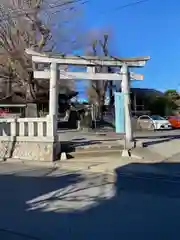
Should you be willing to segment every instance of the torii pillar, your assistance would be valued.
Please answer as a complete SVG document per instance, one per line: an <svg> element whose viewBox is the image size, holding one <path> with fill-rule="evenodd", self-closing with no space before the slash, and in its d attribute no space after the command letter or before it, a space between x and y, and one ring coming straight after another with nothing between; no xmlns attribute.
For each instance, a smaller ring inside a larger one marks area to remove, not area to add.
<svg viewBox="0 0 180 240"><path fill-rule="evenodd" d="M50 98L49 103L49 114L50 116L54 116L57 117L57 93L58 87L57 89L58 84L59 76L58 76L60 71L58 70L57 63L51 63L50 68L50 82L49 93L50 97L48 98Z"/></svg>
<svg viewBox="0 0 180 240"><path fill-rule="evenodd" d="M130 86L129 75L128 66L125 64L124 63L121 69L122 79L121 87L122 91L122 92L124 96L124 108L125 124L126 142L129 143L132 141L133 141L133 136L131 116L131 110L130 93Z"/></svg>
<svg viewBox="0 0 180 240"><path fill-rule="evenodd" d="M51 131L49 131L49 134L54 137L56 138L57 132L57 125L58 101L58 87L57 89L59 76L58 64L53 62L50 65L50 73L49 90L49 114L48 116L50 120L51 124Z"/></svg>

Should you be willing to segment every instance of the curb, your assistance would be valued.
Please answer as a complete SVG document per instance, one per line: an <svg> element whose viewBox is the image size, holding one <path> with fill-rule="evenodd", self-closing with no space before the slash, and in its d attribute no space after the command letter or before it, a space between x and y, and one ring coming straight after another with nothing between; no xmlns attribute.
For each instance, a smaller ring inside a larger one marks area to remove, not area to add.
<svg viewBox="0 0 180 240"><path fill-rule="evenodd" d="M92 163L90 160L90 158L88 162L74 162L74 165L72 161L70 162L64 162L66 161L61 162L61 161L53 163L51 162L45 162L29 161L25 161L18 159L9 159L6 161L0 161L0 164L7 164L9 163L14 164L23 164L24 166L43 167L47 167L60 169L70 171L77 171L99 173L107 173L113 175L115 174L114 168L108 168L107 163L105 162L96 162ZM103 167L103 165L106 165L106 167Z"/></svg>
<svg viewBox="0 0 180 240"><path fill-rule="evenodd" d="M87 170L87 171L91 170L100 165L106 164L106 162L95 162L93 163L89 158L89 161L78 162L77 160L75 163L75 160L67 162L66 161L48 162L29 161L25 161L21 159L14 159L10 158L12 159L8 159L5 161L0 160L0 164L9 164L7 163L22 164L28 166L46 167L50 167L62 169L73 170Z"/></svg>
<svg viewBox="0 0 180 240"><path fill-rule="evenodd" d="M159 180L171 182L179 182L180 184L180 172L172 173L152 167L144 166L143 169L138 170L129 169L125 167L129 164L127 163L125 161L123 165L119 164L119 165L102 162L100 163L93 163L95 164L88 162L89 163L84 163L84 162L79 164L79 162L75 165L68 166L68 161L66 164L65 162L61 163L60 161L55 163L49 162L44 162L28 161L9 159L5 161L0 160L0 164L17 163L27 166L48 167L60 169L70 171L77 171L96 173L105 173L110 174L115 176L122 175L134 178L139 178L149 180ZM119 168L119 172L116 171L117 168ZM123 170L124 166L126 169Z"/></svg>

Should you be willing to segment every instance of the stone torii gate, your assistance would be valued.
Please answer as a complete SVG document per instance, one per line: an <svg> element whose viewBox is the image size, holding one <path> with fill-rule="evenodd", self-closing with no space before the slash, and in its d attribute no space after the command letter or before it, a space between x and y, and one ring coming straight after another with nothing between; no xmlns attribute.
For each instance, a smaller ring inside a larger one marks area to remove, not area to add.
<svg viewBox="0 0 180 240"><path fill-rule="evenodd" d="M146 63L151 57L124 58L103 57L83 56L64 56L55 54L39 53L34 51L30 49L26 49L26 53L32 56L32 61L35 63L50 63L50 69L42 71L34 71L34 77L38 79L50 79L50 87L49 112L49 116L54 119L53 124L54 133L56 136L57 124L57 95L58 83L59 79L66 80L64 79L105 80L122 81L122 91L124 94L124 100L125 122L126 142L132 142L133 138L131 119L130 100L129 92L130 86L130 78L133 80L143 80L143 75L132 73L134 72L129 73L129 67L133 68L137 67L144 67ZM95 73L95 67L97 66L116 67L120 69L120 71L116 73ZM61 69L61 66L69 66L71 65L78 66L82 66L87 68L87 72L70 72Z"/></svg>

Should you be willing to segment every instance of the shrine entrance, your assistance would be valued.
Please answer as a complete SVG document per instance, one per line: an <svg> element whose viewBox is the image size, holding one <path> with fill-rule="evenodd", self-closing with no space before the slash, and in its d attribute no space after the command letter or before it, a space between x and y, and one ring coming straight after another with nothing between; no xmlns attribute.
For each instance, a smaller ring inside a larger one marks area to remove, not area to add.
<svg viewBox="0 0 180 240"><path fill-rule="evenodd" d="M56 55L52 54L40 53L27 49L26 53L32 56L32 61L35 63L39 63L50 64L50 69L46 69L43 71L34 70L34 78L39 79L50 79L50 88L49 111L49 115L54 121L53 127L54 131L54 134L56 134L57 128L57 123L56 125L57 117L57 96L58 84L59 80L74 79L94 80L98 81L107 80L118 81L122 81L122 92L124 96L123 106L125 119L125 137L128 142L132 140L133 138L131 119L130 100L129 92L130 86L130 80L143 80L143 76L141 74L137 74L133 72L129 72L129 68L135 68L144 67L146 63L150 58L148 57L126 58L101 57L83 56L68 56ZM115 67L120 70L115 73L96 73L95 70L96 66ZM74 72L68 71L68 67L73 65L74 66L83 66L88 70L85 72ZM64 71L62 66L66 66L66 69Z"/></svg>

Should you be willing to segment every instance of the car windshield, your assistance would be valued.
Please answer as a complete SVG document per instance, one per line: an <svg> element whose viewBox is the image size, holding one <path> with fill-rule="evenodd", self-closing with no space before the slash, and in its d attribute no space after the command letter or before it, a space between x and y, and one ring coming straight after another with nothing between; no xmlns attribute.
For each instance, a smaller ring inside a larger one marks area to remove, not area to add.
<svg viewBox="0 0 180 240"><path fill-rule="evenodd" d="M154 120L166 120L166 119L158 115L154 115L150 117Z"/></svg>

